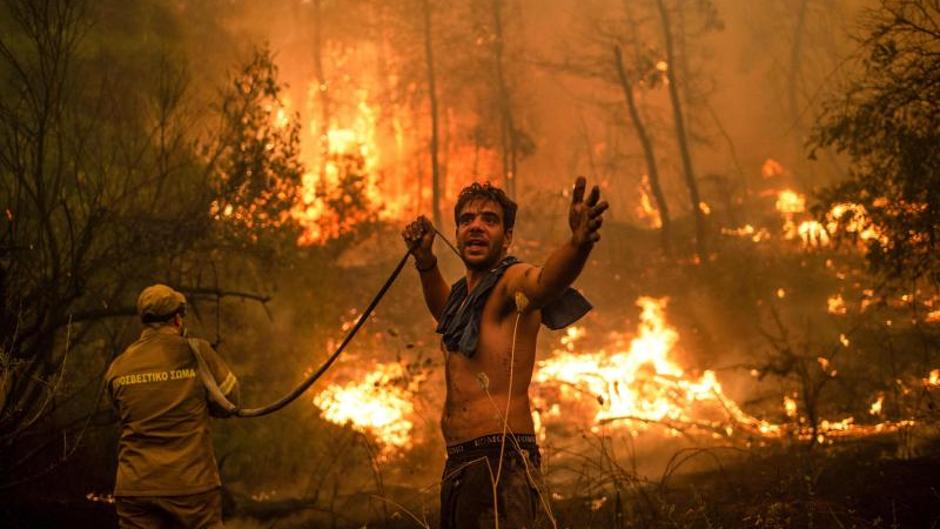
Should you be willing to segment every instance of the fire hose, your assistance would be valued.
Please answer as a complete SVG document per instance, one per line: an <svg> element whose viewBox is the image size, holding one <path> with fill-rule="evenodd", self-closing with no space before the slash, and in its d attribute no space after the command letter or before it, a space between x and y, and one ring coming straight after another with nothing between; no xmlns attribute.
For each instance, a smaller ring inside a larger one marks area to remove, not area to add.
<svg viewBox="0 0 940 529"><path fill-rule="evenodd" d="M264 416L280 410L298 398L312 386L335 362L367 320L389 289L399 276L413 249L409 247L385 282L375 295L336 349L319 368L292 390L277 400L265 406L257 408L241 408L230 401L220 389L205 360L198 348L196 341L190 337L188 341L196 359L199 375L210 396L211 400L231 416L246 418ZM459 258L459 252L433 224L431 227Z"/></svg>

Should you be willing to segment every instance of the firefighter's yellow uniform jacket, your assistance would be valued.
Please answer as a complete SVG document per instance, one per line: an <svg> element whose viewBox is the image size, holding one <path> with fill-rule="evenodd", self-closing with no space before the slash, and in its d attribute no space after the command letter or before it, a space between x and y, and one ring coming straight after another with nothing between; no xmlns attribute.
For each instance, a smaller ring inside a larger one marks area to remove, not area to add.
<svg viewBox="0 0 940 529"><path fill-rule="evenodd" d="M207 392L200 379L195 358L189 344L174 325L145 328L138 340L113 361L106 375L110 398L117 412L121 427L115 497L184 496L198 494L221 486L211 441ZM234 396L237 382L233 374L207 341L197 339L198 346L222 392Z"/></svg>

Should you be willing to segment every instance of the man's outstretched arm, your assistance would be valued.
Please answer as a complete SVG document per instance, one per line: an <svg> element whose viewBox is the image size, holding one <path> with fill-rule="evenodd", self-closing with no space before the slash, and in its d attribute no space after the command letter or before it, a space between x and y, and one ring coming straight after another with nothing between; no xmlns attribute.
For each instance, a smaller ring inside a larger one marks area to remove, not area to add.
<svg viewBox="0 0 940 529"><path fill-rule="evenodd" d="M585 200L586 180L582 177L577 178L572 195L572 202L569 209L569 226L571 230L571 238L552 252L542 267L526 267L516 274L507 273L507 295L512 296L519 291L523 292L529 300L529 310L540 308L562 293L580 274L596 242L600 240L599 230L602 224L602 214L610 205L605 201L600 201L600 191L595 185Z"/></svg>
<svg viewBox="0 0 940 529"><path fill-rule="evenodd" d="M431 223L425 216L420 216L402 230L402 237L415 259L415 266L420 276L424 298L427 306L435 321L439 321L448 297L450 289L439 270L437 260L432 248L435 232Z"/></svg>

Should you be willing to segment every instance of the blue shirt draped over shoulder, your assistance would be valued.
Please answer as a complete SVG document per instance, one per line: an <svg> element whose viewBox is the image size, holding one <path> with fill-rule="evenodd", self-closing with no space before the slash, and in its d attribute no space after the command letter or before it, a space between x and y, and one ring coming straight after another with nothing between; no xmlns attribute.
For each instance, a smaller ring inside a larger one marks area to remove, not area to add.
<svg viewBox="0 0 940 529"><path fill-rule="evenodd" d="M511 266L522 262L514 256L507 256L488 272L469 294L466 278L462 278L452 285L437 327L436 332L443 335L443 343L448 351L456 351L470 358L474 356L478 345L480 330L480 320L485 303L498 281ZM577 321L593 308L589 301L579 292L569 286L561 295L544 306L541 310L543 324L554 330L563 328Z"/></svg>

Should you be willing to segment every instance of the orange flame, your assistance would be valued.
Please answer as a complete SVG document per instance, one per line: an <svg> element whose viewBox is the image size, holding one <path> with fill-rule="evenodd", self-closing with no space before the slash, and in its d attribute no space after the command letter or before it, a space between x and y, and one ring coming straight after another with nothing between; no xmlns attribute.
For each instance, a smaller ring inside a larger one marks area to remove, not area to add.
<svg viewBox="0 0 940 529"><path fill-rule="evenodd" d="M366 89L356 91L357 103L354 110L342 120L344 124L340 125L341 118L333 117L322 138L315 138L317 147L305 144L305 161L309 170L304 174L300 201L290 213L303 229L299 244L305 245L321 243L347 233L360 223L370 219L397 219L403 214L408 196L404 193L382 193L381 188L385 183L381 177L382 158L377 127L377 112ZM309 130L314 134L321 128L315 119L309 122ZM364 203L352 204L357 195Z"/></svg>
<svg viewBox="0 0 940 529"><path fill-rule="evenodd" d="M806 213L806 198L804 194L788 189L777 192L776 208L784 218L783 232L785 240L799 239L804 248L822 248L830 245L832 235L840 231L855 235L862 244L875 240L886 246L889 240L880 228L873 222L864 206L853 203L836 203L826 214L824 223L813 220L804 220L797 222L797 217Z"/></svg>
<svg viewBox="0 0 940 529"><path fill-rule="evenodd" d="M689 376L671 357L679 333L665 323L664 312L668 300L644 297L637 300L642 312L637 335L627 343L621 335L612 335L614 350L602 349L596 352L576 352L573 342L585 336L583 328L568 332L563 340L564 349L557 349L552 358L539 362L535 380L541 388L557 386L561 403L583 401L586 394L594 396L598 407L593 417L593 430L604 424L617 428L626 428L632 433L648 429L654 424L666 427L672 433L682 430L705 430L715 436L733 436L737 431L765 438L778 438L788 434L805 441L812 439L812 430L800 415L797 399L788 395L783 397L783 413L794 422L779 425L750 415L724 394L714 372L705 370L700 377ZM821 419L816 428L816 442L831 442L834 438L863 436L892 431L912 426L915 421L905 420L868 425L856 424L853 416L838 420ZM540 424L562 416L562 406L557 403L547 407L547 398L537 396L534 400L541 412L537 416ZM838 375L828 358L818 357L819 366L831 377ZM940 369L931 372L925 383L940 385ZM843 335L840 339L845 347L849 343Z"/></svg>
<svg viewBox="0 0 940 529"><path fill-rule="evenodd" d="M930 371L927 379L925 379L926 384L932 386L940 386L940 369L934 369Z"/></svg>
<svg viewBox="0 0 940 529"><path fill-rule="evenodd" d="M396 449L410 446L413 424L414 405L409 391L392 382L404 376L404 370L399 363L378 364L376 369L362 377L362 381L330 385L313 399L313 403L321 409L324 418L337 424L347 424L355 430L374 436L382 445L381 456L388 457L394 453Z"/></svg>
<svg viewBox="0 0 940 529"><path fill-rule="evenodd" d="M847 312L847 308L841 294L837 294L827 298L827 310L830 314L841 315L845 315Z"/></svg>
<svg viewBox="0 0 940 529"><path fill-rule="evenodd" d="M784 173L784 169L782 165L777 161L773 159L768 158L763 164L761 168L761 173L763 178L767 179L782 175Z"/></svg>
<svg viewBox="0 0 940 529"><path fill-rule="evenodd" d="M640 202L636 209L637 216L650 228L657 229L662 228L662 220L658 208L654 206L648 191L650 187L648 174L644 174L639 187L640 197Z"/></svg>
<svg viewBox="0 0 940 529"><path fill-rule="evenodd" d="M595 396L600 405L593 418L595 424L625 421L634 430L646 429L651 422L669 424L676 428L686 425L703 426L714 431L729 434L736 426L769 434L779 431L779 427L747 415L730 399L725 396L713 371L706 371L699 377L691 377L669 357L678 339L678 332L665 324L664 312L668 299L642 297L636 302L642 308L638 333L624 349L574 353L569 345L563 350L556 350L552 358L539 362L534 379L538 384L559 386L562 399L580 399L585 393ZM714 407L731 418L732 422L707 420L701 408ZM541 421L561 414L559 407L549 407ZM624 336L614 336L614 347L626 346ZM583 328L567 336L584 336Z"/></svg>
<svg viewBox="0 0 940 529"><path fill-rule="evenodd" d="M856 234L862 243L871 240L876 240L886 245L888 240L879 227L873 223L864 206L852 203L838 203L833 206L826 216L828 230L833 233L840 228L840 222L846 232Z"/></svg>
<svg viewBox="0 0 940 529"><path fill-rule="evenodd" d="M805 211L805 196L792 190L784 190L779 192L775 206L778 211L785 214L801 213Z"/></svg>
<svg viewBox="0 0 940 529"><path fill-rule="evenodd" d="M739 434L766 439L788 436L801 440L831 443L836 438L857 437L893 431L915 425L911 420L887 421L876 424L856 424L853 416L837 420L821 419L814 431L801 414L795 394L783 396L781 412L791 421L784 423L774 423L747 413L726 395L714 371L707 370L696 376L687 372L673 358L679 339L678 331L666 323L665 312L669 298L641 297L636 301L641 310L637 332L633 335L611 333L608 347L586 352L579 344L588 335L584 327L568 327L550 358L539 361L533 379L534 423L539 436L545 434L544 426L562 419L570 425L572 416L567 409L588 410L581 418L590 429L611 428L635 434L661 426L665 433L674 435L681 431L696 431L727 439ZM414 391L393 383L404 375L401 364L380 364L361 377L362 382L331 385L314 399L326 419L372 435L384 445L380 455L386 458L413 446L412 438L416 416L412 402ZM940 386L940 369L934 369L922 381L929 386ZM829 377L838 375L828 358L818 357L820 367ZM871 415L880 416L884 398L879 395L870 408ZM842 335L839 341L847 348L849 339Z"/></svg>
<svg viewBox="0 0 940 529"><path fill-rule="evenodd" d="M818 248L830 245L830 238L829 233L823 225L813 219L808 221L804 221L798 226L797 231L804 247Z"/></svg>

